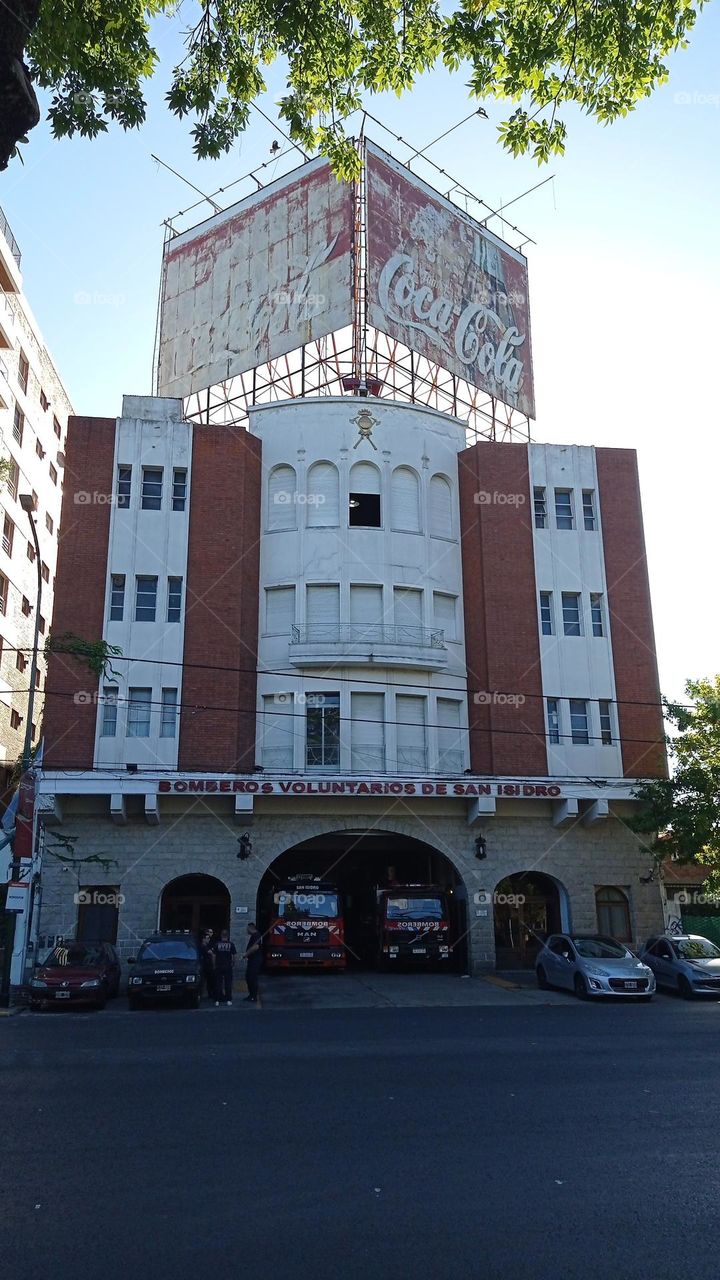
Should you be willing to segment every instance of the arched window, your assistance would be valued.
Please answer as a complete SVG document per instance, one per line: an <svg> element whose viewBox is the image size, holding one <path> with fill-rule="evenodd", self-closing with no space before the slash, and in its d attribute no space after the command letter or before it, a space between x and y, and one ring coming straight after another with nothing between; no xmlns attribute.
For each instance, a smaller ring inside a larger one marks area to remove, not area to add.
<svg viewBox="0 0 720 1280"><path fill-rule="evenodd" d="M337 526L339 522L339 478L338 471L334 464L327 462L318 462L310 467L307 477L307 525L313 527Z"/></svg>
<svg viewBox="0 0 720 1280"><path fill-rule="evenodd" d="M612 886L602 886L595 890L598 932L628 943L632 937L629 905L627 896L622 889Z"/></svg>
<svg viewBox="0 0 720 1280"><path fill-rule="evenodd" d="M377 467L368 462L358 462L351 467L349 482L349 505L348 522L351 527L381 527L380 473Z"/></svg>
<svg viewBox="0 0 720 1280"><path fill-rule="evenodd" d="M266 526L268 530L284 530L293 529L297 527L296 478L295 470L290 465L278 465L271 470L268 480L268 498Z"/></svg>
<svg viewBox="0 0 720 1280"><path fill-rule="evenodd" d="M448 539L453 539L452 489L448 480L443 476L438 474L432 477L429 488L429 522L430 532L432 536Z"/></svg>
<svg viewBox="0 0 720 1280"><path fill-rule="evenodd" d="M395 469L392 476L391 506L392 512L392 528L399 531L420 532L421 527L420 516L419 483L416 473L408 467L401 466Z"/></svg>

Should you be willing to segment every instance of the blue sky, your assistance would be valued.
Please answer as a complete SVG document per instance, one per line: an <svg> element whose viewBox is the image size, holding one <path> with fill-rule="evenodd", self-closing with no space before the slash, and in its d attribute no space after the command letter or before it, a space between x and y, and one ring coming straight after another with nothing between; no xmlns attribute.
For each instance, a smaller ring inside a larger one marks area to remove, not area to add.
<svg viewBox="0 0 720 1280"><path fill-rule="evenodd" d="M720 471L716 377L720 286L717 222L720 199L720 87L716 51L720 44L720 7L711 4L698 19L690 47L672 58L670 82L629 117L606 129L570 110L567 155L540 169L529 159L512 160L496 142L495 127L509 112L507 104L485 103L490 120L472 119L429 153L435 161L497 208L553 172L556 179L513 207L512 217L538 244L528 246L537 407L534 439L638 448L662 689L671 697L680 695L686 677L713 674L719 667L717 638L720 628L713 555L717 547L717 488ZM163 219L187 207L195 198L189 188L151 160L153 152L206 192L219 188L268 158L276 133L256 112L241 143L221 161L199 163L192 154L188 123L171 118L162 100L179 47L177 25L164 20L157 29L164 65L149 89L148 124L138 133L115 131L95 141L53 141L44 123L32 133L23 167L15 163L0 179L0 200L21 248L26 292L77 411L106 417L119 413L122 394L150 392ZM463 77L438 71L424 78L411 96L367 99L368 109L415 146L423 146L470 112ZM261 106L270 116L283 85L275 72ZM234 188L234 199L250 192L250 183ZM367 129L384 146L388 136Z"/></svg>

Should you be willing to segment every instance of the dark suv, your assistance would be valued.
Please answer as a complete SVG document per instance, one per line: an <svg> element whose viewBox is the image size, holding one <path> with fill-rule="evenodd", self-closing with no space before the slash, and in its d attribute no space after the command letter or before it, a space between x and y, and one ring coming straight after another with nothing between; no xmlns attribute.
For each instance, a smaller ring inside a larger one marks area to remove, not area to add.
<svg viewBox="0 0 720 1280"><path fill-rule="evenodd" d="M195 937L187 932L157 932L144 941L136 958L129 958L131 969L128 985L129 1008L134 1010L151 1001L169 1001L186 1004L194 1008L199 1006L202 969L199 947Z"/></svg>

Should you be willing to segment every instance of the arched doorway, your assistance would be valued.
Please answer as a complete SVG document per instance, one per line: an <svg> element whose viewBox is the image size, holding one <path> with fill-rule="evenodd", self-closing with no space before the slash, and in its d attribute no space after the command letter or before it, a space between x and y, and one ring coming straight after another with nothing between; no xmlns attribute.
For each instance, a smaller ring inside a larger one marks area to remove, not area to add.
<svg viewBox="0 0 720 1280"><path fill-rule="evenodd" d="M542 942L550 934L561 931L566 924L561 897L565 892L552 877L536 872L523 872L505 878L496 885L494 900L494 912L496 963L498 969L528 969L533 967Z"/></svg>
<svg viewBox="0 0 720 1280"><path fill-rule="evenodd" d="M313 877L335 884L342 904L348 968L373 969L378 966L377 933L377 890L407 886L434 886L444 894L448 906L453 947L450 966L454 972L466 972L468 967L467 928L467 892L454 863L434 846L410 836L382 830L354 829L323 834L287 849L270 865L260 883L257 901L257 919L263 932L267 931L272 918L278 887L296 877Z"/></svg>
<svg viewBox="0 0 720 1280"><path fill-rule="evenodd" d="M161 930L186 930L198 935L208 928L212 928L216 935L223 929L230 927L230 895L226 886L217 878L203 874L188 874L180 877L168 883L162 891L160 903L160 917L159 926Z"/></svg>

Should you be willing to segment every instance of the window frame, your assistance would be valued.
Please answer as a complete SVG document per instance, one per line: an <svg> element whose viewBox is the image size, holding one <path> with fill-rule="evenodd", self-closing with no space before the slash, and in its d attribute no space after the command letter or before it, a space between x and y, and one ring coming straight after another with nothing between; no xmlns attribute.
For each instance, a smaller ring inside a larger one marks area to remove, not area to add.
<svg viewBox="0 0 720 1280"><path fill-rule="evenodd" d="M533 507L534 527L538 529L544 529L548 527L547 493L546 486L533 486Z"/></svg>
<svg viewBox="0 0 720 1280"><path fill-rule="evenodd" d="M164 478L164 467L143 465L141 480L141 510L152 511L162 511L162 505ZM151 477L159 476L159 480Z"/></svg>
<svg viewBox="0 0 720 1280"><path fill-rule="evenodd" d="M310 692L306 693L305 724L305 767L314 771L338 769L341 763L341 737L340 692ZM318 746L311 746L311 723L318 720L317 711L320 712L319 720L320 730ZM311 752L318 753L322 759L311 759ZM335 720L335 724L326 725L326 720Z"/></svg>
<svg viewBox="0 0 720 1280"><path fill-rule="evenodd" d="M554 614L552 597L553 595L552 591L539 591L540 625L541 635L552 636L555 634Z"/></svg>
<svg viewBox="0 0 720 1280"><path fill-rule="evenodd" d="M601 745L606 746L613 746L612 702L608 699L598 699L598 707Z"/></svg>
<svg viewBox="0 0 720 1280"><path fill-rule="evenodd" d="M595 499L595 491L590 489L582 489L582 496L583 523L585 531L597 531L598 526Z"/></svg>
<svg viewBox="0 0 720 1280"><path fill-rule="evenodd" d="M183 600L183 578L175 575L169 575L167 581L167 602L166 621L171 624L181 623L182 618Z"/></svg>
<svg viewBox="0 0 720 1280"><path fill-rule="evenodd" d="M188 471L187 467L173 467L172 484L172 501L171 508L173 512L185 512L188 493Z"/></svg>
<svg viewBox="0 0 720 1280"><path fill-rule="evenodd" d="M583 636L582 615L582 598L580 592L561 592L561 605L563 621L563 633L565 637L577 638ZM574 606L565 602L575 600ZM576 621L571 615L576 613Z"/></svg>
<svg viewBox="0 0 720 1280"><path fill-rule="evenodd" d="M157 619L158 575L136 575L135 582L135 597L134 622L155 623ZM150 597L151 591L146 588L141 591L141 583L149 583L154 584L154 591L152 595L153 605L140 603L141 594ZM152 611L152 616L139 616L141 611L148 614Z"/></svg>
<svg viewBox="0 0 720 1280"><path fill-rule="evenodd" d="M632 942L632 920L629 895L621 886L604 884L595 886L595 910L599 933L614 938L626 945ZM616 930L613 923L615 912L619 907L624 912L623 931ZM618 894L616 898L601 902L601 894Z"/></svg>
<svg viewBox="0 0 720 1280"><path fill-rule="evenodd" d="M594 638L604 638L605 634L604 619L603 594L598 592L590 592L590 611L591 633Z"/></svg>
<svg viewBox="0 0 720 1280"><path fill-rule="evenodd" d="M108 615L109 621L117 621L122 622L124 619L124 609L126 589L126 574L111 574L110 579L110 592L109 611ZM119 605L116 597L119 593ZM112 612L119 609L119 613Z"/></svg>
<svg viewBox="0 0 720 1280"><path fill-rule="evenodd" d="M587 699L568 698L570 719L571 737L572 745L590 745L590 719ZM584 728L575 724L575 720L584 720ZM582 706L582 711L573 710L573 704L577 707Z"/></svg>
<svg viewBox="0 0 720 1280"><path fill-rule="evenodd" d="M115 685L103 685L102 710L100 720L99 737L117 737L118 717L119 686ZM112 728L107 727L111 724Z"/></svg>
<svg viewBox="0 0 720 1280"><path fill-rule="evenodd" d="M161 699L160 738L173 739L177 737L178 701L178 687L162 687L161 692ZM167 698L168 693L175 696L171 699Z"/></svg>
<svg viewBox="0 0 720 1280"><path fill-rule="evenodd" d="M560 699L554 698L546 697L546 721L548 741L550 745L557 746L561 745L561 716Z"/></svg>
<svg viewBox="0 0 720 1280"><path fill-rule="evenodd" d="M126 729L125 737L146 739L151 737L152 695L152 687L130 687L128 691ZM143 727L147 726L147 733L139 733L130 731L139 724ZM142 722L138 718L138 711L147 709L147 716L143 715ZM138 694L148 694L147 698L132 697Z"/></svg>
<svg viewBox="0 0 720 1280"><path fill-rule="evenodd" d="M116 485L117 507L121 510L125 510L129 509L131 503L132 485L132 465L128 464L118 464L117 468Z"/></svg>
<svg viewBox="0 0 720 1280"><path fill-rule="evenodd" d="M572 488L560 488L556 487L554 490L554 500L555 522L556 529L560 531L573 531L576 527L574 501L574 492ZM567 496L568 500L567 506L569 513L564 512L560 514L558 498ZM569 523L560 523L563 521L569 521Z"/></svg>

